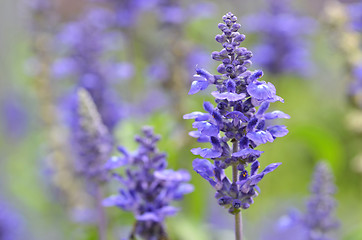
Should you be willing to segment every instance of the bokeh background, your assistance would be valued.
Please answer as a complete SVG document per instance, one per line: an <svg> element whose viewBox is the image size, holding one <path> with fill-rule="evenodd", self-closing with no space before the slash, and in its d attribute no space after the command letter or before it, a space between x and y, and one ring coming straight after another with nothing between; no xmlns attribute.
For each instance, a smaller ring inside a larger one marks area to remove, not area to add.
<svg viewBox="0 0 362 240"><path fill-rule="evenodd" d="M248 36L242 45L254 52L252 69L263 69L264 79L276 85L278 95L285 99L285 103L276 103L273 107L289 114L292 118L283 122L289 129L288 135L262 147L265 152L259 160L263 166L273 162L283 162L281 166L260 184L261 192L250 209L243 212L244 230L247 239L261 239L271 231L276 222L292 208L304 212L314 165L321 160L328 162L334 174L338 190L335 196L338 202L335 214L342 224L335 235L339 240L362 240L362 116L360 99L357 92L362 76L353 71L355 66L361 65L362 37L362 6L353 5L361 1L338 2L326 0L290 1L189 1L119 1L120 7L115 9L112 1L61 0L51 1L53 8L37 8L34 0L0 0L0 232L12 232L7 239L45 240L76 239L84 240L97 239L97 230L91 209L75 213L68 195L87 193L86 186L69 183L68 171L74 158L68 148L71 144L69 137L72 133L68 123L67 100L82 76L79 72L73 73L74 65L68 61L73 51L93 51L88 49L78 50L83 46L101 38L106 50L98 59L110 89L113 103L111 114L117 123L112 127L115 143L135 150L133 138L145 124L151 126L163 137L158 148L168 153L169 167L190 169L195 190L178 205L183 209L177 216L167 219L167 227L172 240L233 239L233 218L215 202L213 188L191 169L194 157L189 149L203 145L188 136L192 122L181 119L183 114L202 109L202 101L212 99L208 92L191 96L187 95L196 64L216 74L216 64L210 57L211 52L222 48L213 38L220 32L217 26L225 12L232 11L242 24L241 32ZM67 30L67 26L79 22L86 26L107 24L105 18L94 19L86 17L87 11L99 8L118 14L119 25L110 31L91 32L83 39L79 29ZM132 226L133 216L116 208L108 208L108 240L127 236ZM106 196L116 191L118 185L111 183L105 186ZM69 165L58 161L61 153ZM276 16L278 7L283 9L281 15ZM88 201L85 194L85 207Z"/></svg>

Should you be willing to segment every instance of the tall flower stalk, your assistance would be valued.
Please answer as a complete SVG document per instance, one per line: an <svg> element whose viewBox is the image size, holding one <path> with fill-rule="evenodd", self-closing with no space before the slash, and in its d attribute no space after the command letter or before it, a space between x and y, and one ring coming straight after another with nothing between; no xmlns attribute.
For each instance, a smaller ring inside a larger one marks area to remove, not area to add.
<svg viewBox="0 0 362 240"><path fill-rule="evenodd" d="M103 199L102 195L101 186L107 179L107 173L103 166L108 159L112 149L112 145L111 136L107 128L103 123L100 115L97 111L97 108L90 95L85 89L80 88L78 91L78 96L77 109L78 119L74 135L75 137L75 143L78 155L77 158L78 172L84 176L89 185L91 182L93 188L95 201L97 206L98 219L99 239L104 240L106 239L106 219L103 207L101 203Z"/></svg>
<svg viewBox="0 0 362 240"><path fill-rule="evenodd" d="M167 168L166 154L159 152L156 145L160 138L154 134L152 128L146 127L143 130L143 137L139 136L135 136L135 141L140 145L136 152L130 153L122 147L118 147L123 156L111 158L106 165L106 169L112 171L114 177L122 186L117 195L111 196L103 201L103 205L108 206L116 206L125 211L133 212L136 222L128 239L135 239L139 237L146 240L165 240L169 238L164 227L164 219L168 216L176 214L178 209L170 205L171 201L177 200L181 200L184 195L193 191L193 186L187 183L190 179L189 173L185 170L181 170L175 171ZM118 168L123 169L122 174L113 171Z"/></svg>
<svg viewBox="0 0 362 240"><path fill-rule="evenodd" d="M257 185L266 174L275 170L282 163L274 163L267 166L263 171L259 172L260 164L258 160L263 151L254 149L259 145L274 141L275 138L284 136L289 132L284 125L270 125L270 120L281 118L291 118L286 114L280 111L266 112L271 102L284 100L276 95L276 90L273 84L258 80L263 74L261 70L252 72L248 70L251 64L252 53L240 45L246 37L238 32L241 25L237 23L237 17L230 12L223 16L224 23L219 23L218 27L223 32L215 37L216 41L222 44L223 48L220 52L216 51L211 54L213 59L221 62L217 69L220 75L214 75L201 68L196 69L196 80L192 83L189 94L193 94L205 89L211 84L216 85L217 90L211 93L215 98L216 107L209 102L204 102L203 106L206 112L195 112L184 115L184 119L194 119L193 127L198 130L190 132L191 136L197 138L199 142L211 142L212 148L195 148L191 150L193 154L202 156L193 161L193 169L207 180L216 191L215 197L220 205L228 209L229 213L235 216L235 240L241 240L243 236L241 216L241 210L249 208L258 194L259 189ZM231 180L225 174L225 169L232 167L232 176ZM212 163L204 158L212 159Z"/></svg>
<svg viewBox="0 0 362 240"><path fill-rule="evenodd" d="M303 221L307 229L308 235L308 239L313 240L323 239L324 240L329 240L333 239L330 232L337 228L339 224L337 220L333 216L333 212L336 205L336 201L333 196L336 190L336 186L334 185L334 181L333 176L329 167L326 163L320 161L315 168L313 179L311 186L311 192L312 194L307 203L307 211L304 217Z"/></svg>

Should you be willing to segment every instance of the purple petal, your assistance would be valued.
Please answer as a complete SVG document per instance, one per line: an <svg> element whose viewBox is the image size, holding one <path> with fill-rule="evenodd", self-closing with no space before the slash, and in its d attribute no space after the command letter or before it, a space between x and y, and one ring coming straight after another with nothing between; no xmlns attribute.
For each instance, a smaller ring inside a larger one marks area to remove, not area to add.
<svg viewBox="0 0 362 240"><path fill-rule="evenodd" d="M280 163L273 163L269 165L263 170L264 175L265 174L266 174L273 171L280 165L282 164Z"/></svg>
<svg viewBox="0 0 362 240"><path fill-rule="evenodd" d="M211 93L216 99L225 99L229 101L238 101L244 99L246 96L246 94L244 93L239 94L230 92L224 92L222 93L215 91Z"/></svg>
<svg viewBox="0 0 362 240"><path fill-rule="evenodd" d="M159 219L161 218L154 213L152 212L145 212L144 214L136 216L136 219L139 221L151 221L158 222L163 220L164 219Z"/></svg>
<svg viewBox="0 0 362 240"><path fill-rule="evenodd" d="M191 95L192 95L198 92L207 88L209 84L209 82L205 81L193 81L191 85L191 86L190 90L188 94Z"/></svg>
<svg viewBox="0 0 362 240"><path fill-rule="evenodd" d="M258 116L262 116L264 113L269 107L270 103L268 102L263 102L260 106L256 115Z"/></svg>
<svg viewBox="0 0 362 240"><path fill-rule="evenodd" d="M210 116L210 115L206 113L200 112L196 111L198 112L194 112L187 114L186 113L183 117L183 119L195 119L195 121L204 121L209 120Z"/></svg>
<svg viewBox="0 0 362 240"><path fill-rule="evenodd" d="M270 132L266 131L259 131L255 132L251 132L247 133L247 137L251 140L256 144L258 145L267 143L268 142L273 142L274 140L274 139Z"/></svg>
<svg viewBox="0 0 362 240"><path fill-rule="evenodd" d="M202 132L196 131L191 131L190 133L189 131L189 136L196 138L198 138L197 141L200 142L210 142L210 138L211 137L207 136L204 135L200 133Z"/></svg>
<svg viewBox="0 0 362 240"><path fill-rule="evenodd" d="M200 121L202 122L194 122L192 125L193 127L198 129L201 133L207 136L217 136L219 132L219 131L218 127L210 123L205 121Z"/></svg>
<svg viewBox="0 0 362 240"><path fill-rule="evenodd" d="M205 101L203 104L204 109L211 114L212 114L214 110L214 106L209 102Z"/></svg>
<svg viewBox="0 0 362 240"><path fill-rule="evenodd" d="M175 171L171 169L164 169L166 170L156 171L154 172L154 176L158 179L166 181L173 181L178 182L189 181L191 178L190 174L185 170L180 169L182 170Z"/></svg>
<svg viewBox="0 0 362 240"><path fill-rule="evenodd" d="M267 83L264 81L257 81L249 84L247 88L247 92L254 98L258 100L272 100L275 98L276 90L273 84L269 83Z"/></svg>
<svg viewBox="0 0 362 240"><path fill-rule="evenodd" d="M247 122L248 120L248 118L242 113L238 111L231 111L233 112L229 112L226 116L227 118L231 118L238 121L239 120L244 121L242 122Z"/></svg>
<svg viewBox="0 0 362 240"><path fill-rule="evenodd" d="M214 79L214 75L213 75L204 69L198 68L196 70L197 75L202 77L206 80L207 80L208 83L213 83L215 78Z"/></svg>
<svg viewBox="0 0 362 240"><path fill-rule="evenodd" d="M248 148L244 149L240 151L236 152L231 155L234 157L239 157L246 158L251 155L254 156L259 157L263 151L256 150L254 149L253 149Z"/></svg>
<svg viewBox="0 0 362 240"><path fill-rule="evenodd" d="M105 169L110 170L117 168L118 168L127 164L128 164L128 159L124 157L120 157L114 156L110 158L105 165L104 164Z"/></svg>
<svg viewBox="0 0 362 240"><path fill-rule="evenodd" d="M204 178L207 180L214 177L214 166L212 163L205 159L195 159L192 164L193 165L193 169Z"/></svg>
<svg viewBox="0 0 362 240"><path fill-rule="evenodd" d="M171 206L164 206L166 207L162 207L161 210L160 208L158 212L163 216L171 216L176 214L179 210L178 208Z"/></svg>
<svg viewBox="0 0 362 240"><path fill-rule="evenodd" d="M259 161L254 161L251 166L250 176L251 174L251 176L255 175L260 167L260 165Z"/></svg>
<svg viewBox="0 0 362 240"><path fill-rule="evenodd" d="M109 197L104 199L102 202L102 205L105 207L117 206L121 200L121 197L117 195L113 195Z"/></svg>
<svg viewBox="0 0 362 240"><path fill-rule="evenodd" d="M277 110L272 112L267 113L264 115L265 119L269 119L268 120L272 119L281 118L290 119L290 116L289 115L284 113L284 112Z"/></svg>
<svg viewBox="0 0 362 240"><path fill-rule="evenodd" d="M280 125L276 125L274 126L268 127L267 131L271 133L270 134L274 137L282 137L288 134L288 129L286 129L286 126Z"/></svg>
<svg viewBox="0 0 362 240"><path fill-rule="evenodd" d="M199 148L195 148L190 151L193 153L193 154L202 156L204 158L215 158L220 157L222 153L214 149L210 149L206 148L203 149Z"/></svg>
<svg viewBox="0 0 362 240"><path fill-rule="evenodd" d="M250 177L251 182L250 183L251 186L258 184L262 179L266 173L264 171L261 173L257 174Z"/></svg>

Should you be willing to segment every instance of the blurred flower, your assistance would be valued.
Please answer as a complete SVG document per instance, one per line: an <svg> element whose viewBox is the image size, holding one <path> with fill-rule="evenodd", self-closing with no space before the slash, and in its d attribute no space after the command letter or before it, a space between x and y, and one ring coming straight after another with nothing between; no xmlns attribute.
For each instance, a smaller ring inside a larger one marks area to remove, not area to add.
<svg viewBox="0 0 362 240"><path fill-rule="evenodd" d="M130 63L124 62L119 62L105 58L108 52L112 52L120 36L113 33L110 29L113 25L115 20L112 12L101 8L93 8L77 21L68 23L58 35L57 41L63 45L65 53L63 57L56 60L53 66L53 75L56 79L70 77L76 79L78 86L87 90L90 94L99 112L103 122L111 133L119 121L122 115L120 108L115 106L119 106L117 96L111 86L111 82L117 75L120 79L132 77L133 71L133 67ZM110 76L110 72L116 73Z"/></svg>
<svg viewBox="0 0 362 240"><path fill-rule="evenodd" d="M214 60L222 62L216 70L222 75L213 75L205 70L196 68L196 80L192 83L189 94L194 94L205 89L211 84L216 85L217 90L211 93L215 98L216 108L209 102L203 102L206 113L196 112L184 115L184 119L194 119L193 127L198 130L189 133L201 142L211 142L212 148L197 148L190 150L196 155L214 160L214 164L205 159L195 159L193 163L194 170L209 182L217 192L215 196L218 200L219 205L229 208L229 213L236 214L242 209L248 209L253 202L253 198L257 196L258 184L265 175L275 170L281 163L274 163L269 165L262 171L258 173L261 164L257 160L263 152L255 149L258 145L268 142L273 142L275 138L284 136L289 132L283 125L267 126L266 121L279 118L290 118L287 114L280 111L265 113L269 106L270 102L283 101L276 93L275 87L270 83L257 80L263 75L262 71L251 72L247 70L251 64L252 53L243 47L239 47L245 36L239 33L240 24L236 23L237 19L232 13L227 13L223 18L224 23L219 23L218 27L223 33L215 37L216 41L222 44L223 48L220 52L214 51L211 56ZM231 165L233 169L233 181L229 180L223 171ZM250 163L250 171L246 170ZM228 144L232 142L232 148Z"/></svg>
<svg viewBox="0 0 362 240"><path fill-rule="evenodd" d="M333 195L335 192L336 188L333 182L333 176L328 166L325 162L319 162L316 166L314 172L313 179L310 190L312 194L307 203L307 211L303 214L296 210L290 211L289 214L282 216L273 227L273 228L263 235L263 240L287 240L291 239L302 240L330 240L335 239L333 236L333 230L337 229L339 225L338 221L333 217L333 213L336 203Z"/></svg>
<svg viewBox="0 0 362 240"><path fill-rule="evenodd" d="M304 77L310 73L312 66L308 50L307 37L313 31L315 23L307 17L301 17L291 10L288 0L266 0L269 10L253 16L246 18L246 25L249 26L249 31L257 34L260 38L259 44L255 46L253 51L255 55L254 62L265 70L273 74L283 74L287 73L296 74Z"/></svg>
<svg viewBox="0 0 362 240"><path fill-rule="evenodd" d="M106 172L103 168L104 163L107 161L112 150L112 139L108 130L102 122L102 120L90 95L85 89L80 88L77 93L77 103L76 107L77 111L77 120L74 127L75 127L73 134L74 144L77 154L76 163L78 172L92 180L99 182L106 180Z"/></svg>
<svg viewBox="0 0 362 240"><path fill-rule="evenodd" d="M8 140L18 140L25 135L28 129L29 121L29 117L26 108L22 102L20 97L13 93L12 92L11 96L5 93L1 100L1 113L2 119L1 118L2 127L3 132L4 130L4 135L7 136Z"/></svg>
<svg viewBox="0 0 362 240"><path fill-rule="evenodd" d="M10 208L9 207L6 203L1 201L0 204L0 239L3 240L15 240L20 239L21 227L22 224L21 217Z"/></svg>
<svg viewBox="0 0 362 240"><path fill-rule="evenodd" d="M351 28L354 30L362 33L362 4L361 2L357 2L355 3L349 4L347 8L349 13L350 21Z"/></svg>
<svg viewBox="0 0 362 240"><path fill-rule="evenodd" d="M333 176L329 167L325 162L321 162L317 164L314 173L313 180L311 186L311 192L312 194L307 203L307 210L304 216L303 221L308 230L308 235L309 239L316 240L325 240L334 239L331 232L336 229L339 225L338 221L333 217L333 213L336 205L336 202L333 196L336 190L336 186L334 185L334 181Z"/></svg>
<svg viewBox="0 0 362 240"><path fill-rule="evenodd" d="M147 126L143 130L144 137L136 136L135 139L139 146L138 150L134 154L130 153L122 147L118 149L122 153L123 157L112 157L106 165L106 169L111 170L118 168L124 170L124 174L113 173L114 178L124 186L119 190L119 194L111 196L103 201L103 206L116 206L125 211L132 211L137 221L131 236L138 235L145 239L161 239L166 236L163 223L165 217L176 214L178 209L169 205L172 200L181 200L184 194L187 194L193 191L193 186L187 183L190 179L189 173L185 170L181 170L175 171L167 168L166 154L159 152L155 144L159 141L159 137L154 135L153 130Z"/></svg>

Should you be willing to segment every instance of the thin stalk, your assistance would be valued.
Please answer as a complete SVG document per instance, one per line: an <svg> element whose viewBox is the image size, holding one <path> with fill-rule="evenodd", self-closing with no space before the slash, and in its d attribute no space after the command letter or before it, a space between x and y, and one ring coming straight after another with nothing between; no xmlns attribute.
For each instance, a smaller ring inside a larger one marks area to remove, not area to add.
<svg viewBox="0 0 362 240"><path fill-rule="evenodd" d="M243 238L242 220L241 211L236 214L235 215L235 240L242 240ZM238 175L237 164L233 164L232 167L232 179L233 183L236 183L237 181ZM233 142L233 152L238 152L238 143L235 139Z"/></svg>
<svg viewBox="0 0 362 240"><path fill-rule="evenodd" d="M102 199L103 199L101 187L99 186L100 185L96 186L96 199L98 218L98 228L99 240L106 240L107 229L106 224L107 226L106 220L104 208L102 205Z"/></svg>

